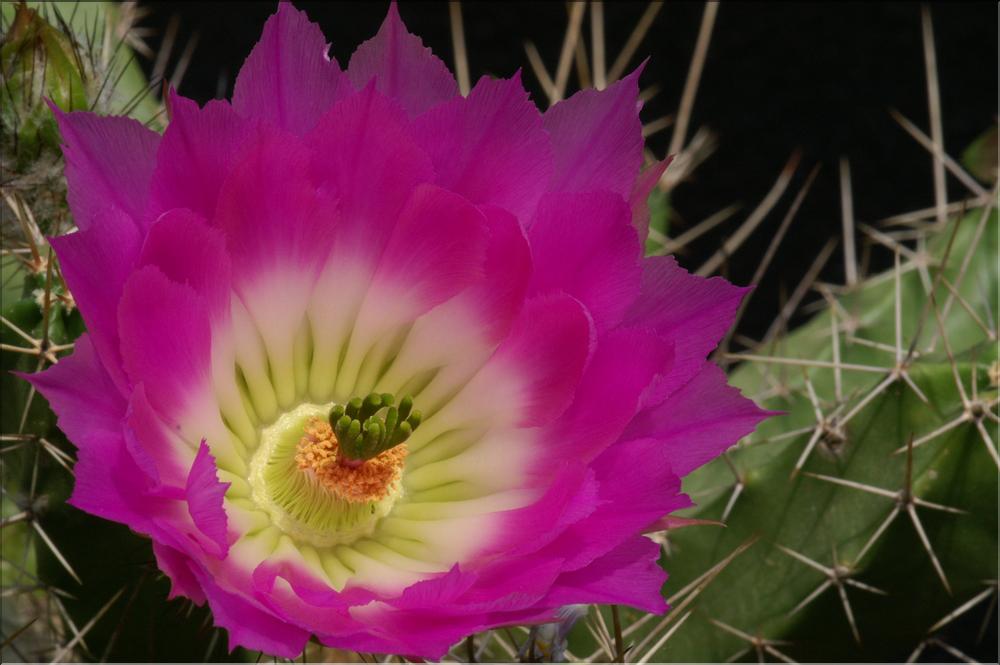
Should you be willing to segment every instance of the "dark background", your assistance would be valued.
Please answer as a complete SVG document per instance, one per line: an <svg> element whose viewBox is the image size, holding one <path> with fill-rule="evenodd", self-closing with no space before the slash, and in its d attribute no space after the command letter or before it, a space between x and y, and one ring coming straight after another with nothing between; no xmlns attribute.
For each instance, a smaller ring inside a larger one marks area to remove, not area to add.
<svg viewBox="0 0 1000 665"><path fill-rule="evenodd" d="M777 312L782 285L793 290L828 237L841 235L838 159L845 155L851 162L856 218L870 222L893 214L934 205L931 157L888 116L893 107L930 134L919 4L911 3L790 3L726 2L719 11L688 135L705 125L718 135L718 149L675 194L675 230L703 219L731 203L742 202L741 212L683 253L681 263L694 270L762 199L793 150L801 148L804 161L782 202L722 271L736 282L748 283L794 194L813 165L822 165L818 180L746 314L741 332L760 336ZM947 152L955 157L997 118L997 4L952 2L930 4L934 26ZM186 37L196 31L200 38L179 92L200 101L231 94L234 78L275 2L142 2L152 11L141 23L163 32L172 15L179 16L181 39L171 59L175 61ZM507 76L523 66L524 80L536 101L546 100L524 56L523 42L535 42L550 72L555 70L566 24L566 4L555 2L464 2L463 11L473 84L484 73ZM643 109L644 122L677 111L703 11L703 4L682 2L664 5L629 67L650 56L640 85L660 84L662 90ZM344 68L354 48L377 31L387 7L387 2L300 2L295 3L320 25L331 45L331 53ZM402 2L399 11L410 29L453 69L447 2ZM646 2L605 2L607 61L612 62L646 7ZM821 277L827 281L842 281L843 263L838 248ZM659 158L665 155L672 127L650 138L649 145ZM964 188L949 176L949 199L966 196ZM582 37L590 43L589 14L584 19ZM875 256L876 268L891 259ZM150 41L155 50L161 39L155 35Z"/></svg>

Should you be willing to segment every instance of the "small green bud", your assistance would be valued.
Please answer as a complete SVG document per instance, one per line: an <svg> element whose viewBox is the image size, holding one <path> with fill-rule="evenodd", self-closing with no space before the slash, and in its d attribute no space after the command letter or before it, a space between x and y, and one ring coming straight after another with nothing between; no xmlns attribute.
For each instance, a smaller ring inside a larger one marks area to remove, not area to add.
<svg viewBox="0 0 1000 665"><path fill-rule="evenodd" d="M359 438L361 434L361 422L355 418L351 422L349 427L347 431L347 438L352 444L356 442Z"/></svg>
<svg viewBox="0 0 1000 665"><path fill-rule="evenodd" d="M362 399L357 397L350 400L347 405L346 410L346 414L353 418L357 418L360 412L363 405Z"/></svg>
<svg viewBox="0 0 1000 665"><path fill-rule="evenodd" d="M391 393L373 393L364 398L356 397L351 399L344 405L334 405L330 412L330 420L339 443L344 460L362 461L373 457L404 442L421 423L421 412L413 409L413 398L406 395L400 402L398 408L394 406L395 398ZM377 414L384 409L386 413L381 417Z"/></svg>
<svg viewBox="0 0 1000 665"><path fill-rule="evenodd" d="M399 421L406 421L412 409L413 404L413 400L411 396L405 396L400 402L398 407Z"/></svg>
<svg viewBox="0 0 1000 665"><path fill-rule="evenodd" d="M412 433L412 428L408 422L403 422L398 426L389 439L387 449L400 444L407 440Z"/></svg>
<svg viewBox="0 0 1000 665"><path fill-rule="evenodd" d="M373 416L376 412L380 410L382 406L382 396L375 393L370 393L365 399L362 407L358 416L362 421L366 421Z"/></svg>
<svg viewBox="0 0 1000 665"><path fill-rule="evenodd" d="M385 432L391 435L394 431L398 423L398 410L394 407L390 407L387 412L385 418Z"/></svg>
<svg viewBox="0 0 1000 665"><path fill-rule="evenodd" d="M367 458L376 454L381 443L382 437L382 425L374 419L371 419L365 423L364 448L365 457Z"/></svg>
<svg viewBox="0 0 1000 665"><path fill-rule="evenodd" d="M337 421L334 427L335 434L339 440L343 440L347 438L349 428L352 421L351 417L347 415L342 415Z"/></svg>

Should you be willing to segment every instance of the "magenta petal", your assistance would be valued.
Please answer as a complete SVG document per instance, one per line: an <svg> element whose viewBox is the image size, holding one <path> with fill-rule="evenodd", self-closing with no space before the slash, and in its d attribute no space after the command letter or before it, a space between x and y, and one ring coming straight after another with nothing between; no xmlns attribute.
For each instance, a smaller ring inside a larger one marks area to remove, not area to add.
<svg viewBox="0 0 1000 665"><path fill-rule="evenodd" d="M544 115L544 126L551 136L555 157L555 172L550 187L551 191L566 191L611 190L626 198L630 194L642 163L643 141L639 117L638 80L641 68L602 91L590 89L581 91L550 108Z"/></svg>
<svg viewBox="0 0 1000 665"><path fill-rule="evenodd" d="M663 614L668 608L659 591L667 577L666 572L656 563L660 553L659 545L642 536L635 536L628 541L597 560L585 568L565 574L556 581L545 602L557 605L581 603L621 604L657 614Z"/></svg>
<svg viewBox="0 0 1000 665"><path fill-rule="evenodd" d="M120 433L121 424L126 408L125 400L115 387L98 357L89 335L83 333L74 344L74 352L43 372L21 376L32 384L48 401L58 418L58 426L78 448L86 447L94 437L113 437ZM81 386L86 386L87 390L80 390Z"/></svg>
<svg viewBox="0 0 1000 665"><path fill-rule="evenodd" d="M169 99L171 119L164 133L157 155L150 195L149 214L154 218L164 211L175 208L188 208L209 219L214 215L220 188L242 143L247 139L252 125L238 116L227 101L211 100L202 109L194 102L171 91Z"/></svg>
<svg viewBox="0 0 1000 665"><path fill-rule="evenodd" d="M387 598L381 603L355 615L353 622L333 611L323 611L318 617L324 626L315 630L323 643L350 649L370 650L379 653L403 653L439 660L449 647L465 636L492 626L550 618L551 612L531 606L544 595L559 572L559 560L543 561L509 560L492 565L483 573L462 571L456 566L447 573L412 585L397 598Z"/></svg>
<svg viewBox="0 0 1000 665"><path fill-rule="evenodd" d="M476 584L455 603L455 609L465 613L510 611L529 608L539 602L561 572L563 560L552 557L512 557L494 562L478 573Z"/></svg>
<svg viewBox="0 0 1000 665"><path fill-rule="evenodd" d="M62 135L68 185L68 199L75 222L82 229L88 228L96 215L108 207L115 206L138 222L143 219L160 136L133 119L122 117L104 117L85 112L63 113L51 104Z"/></svg>
<svg viewBox="0 0 1000 665"><path fill-rule="evenodd" d="M206 597L191 569L191 561L187 556L175 549L154 540L152 544L158 567L167 574L171 581L171 589L167 597L168 600L181 596L188 598L197 605L203 605L206 601Z"/></svg>
<svg viewBox="0 0 1000 665"><path fill-rule="evenodd" d="M421 185L415 189L411 198L404 208L383 256L374 283L383 285L414 317L455 295L482 274L487 237L486 219L478 210L462 197L432 185Z"/></svg>
<svg viewBox="0 0 1000 665"><path fill-rule="evenodd" d="M175 450L174 445L185 445L170 438L167 428L154 410L147 398L144 385L139 384L133 392L130 399L124 425L124 438L127 449L137 464L151 480L152 489L160 495L176 498L185 498L182 490L186 482L187 470L181 464L182 456Z"/></svg>
<svg viewBox="0 0 1000 665"><path fill-rule="evenodd" d="M312 156L301 140L286 132L260 127L243 147L234 169L229 173L221 188L215 221L225 234L232 261L234 281L239 288L268 270L291 264L302 272L318 271L329 252L337 219L336 205L328 193L320 191L310 174Z"/></svg>
<svg viewBox="0 0 1000 665"><path fill-rule="evenodd" d="M417 184L434 180L434 170L429 158L411 137L405 115L397 105L370 86L335 105L306 140L313 149L315 177L336 194L343 219L337 231L337 254L369 260L373 264L385 246L403 206Z"/></svg>
<svg viewBox="0 0 1000 665"><path fill-rule="evenodd" d="M498 549L507 557L520 556L537 552L554 541L570 526L583 520L593 513L598 504L598 488L594 471L576 461L557 461L554 467L550 464L544 474L537 474L536 480L547 484L545 492L539 500L533 504L503 513L498 528L505 535Z"/></svg>
<svg viewBox="0 0 1000 665"><path fill-rule="evenodd" d="M598 488L597 508L583 520L569 526L552 545L545 549L545 553L565 560L564 568L571 570L584 566L650 526L665 515L692 506L690 499L681 492L681 480L673 471L670 454L660 441L651 438L622 443L618 442L606 449L592 464Z"/></svg>
<svg viewBox="0 0 1000 665"><path fill-rule="evenodd" d="M503 342L490 362L501 367L509 367L524 383L519 425L523 427L536 426L556 418L569 406L591 350L592 342L592 321L579 301L563 293L555 293L529 299L514 323L507 339Z"/></svg>
<svg viewBox="0 0 1000 665"><path fill-rule="evenodd" d="M528 232L535 268L528 294L535 294L561 290L579 299L589 310L598 331L607 330L620 321L625 310L638 294L641 276L639 239L631 223L631 211L621 196L608 192L589 192L577 194L548 194L542 199Z"/></svg>
<svg viewBox="0 0 1000 665"><path fill-rule="evenodd" d="M673 257L652 257L644 260L640 295L625 314L624 324L650 327L674 343L674 367L646 398L647 404L655 404L691 379L701 368L704 360L729 328L740 302L748 290L731 284L720 277L706 278L695 276L680 268Z"/></svg>
<svg viewBox="0 0 1000 665"><path fill-rule="evenodd" d="M754 429L757 423L770 415L742 396L738 390L727 385L725 372L713 364L705 362L696 376L659 406L641 412L625 431L623 438L655 438L662 442L664 454L669 456L674 473L682 477L714 458Z"/></svg>
<svg viewBox="0 0 1000 665"><path fill-rule="evenodd" d="M658 545L639 536L689 504L680 479L750 431L766 414L725 384L725 374L705 359L724 333L745 292L722 281L692 277L668 258L642 259L650 195L668 162L640 171L643 160L637 71L602 92L586 90L540 115L519 80L484 78L463 98L446 66L405 29L394 1L377 35L357 49L345 74L329 56L324 36L304 14L282 1L237 78L234 100L199 105L170 92L170 123L161 139L130 120L56 112L64 138L72 208L82 232L52 241L90 332L59 365L29 379L47 398L79 451L72 505L151 537L158 565L172 580L170 593L208 604L230 643L292 659L311 637L345 649L440 658L463 636L497 626L558 620L559 607L572 603L618 603L663 612ZM394 386L419 393L428 428L412 440L415 464L441 465L406 486L428 511L400 509L355 545L359 562L342 552L347 575L269 511L249 513L260 457L251 459L253 433L304 401L319 404ZM471 481L467 501L447 501L432 483L457 473ZM484 458L511 453L495 481L467 466L482 446ZM383 550L407 533L435 551L401 548L397 560Z"/></svg>
<svg viewBox="0 0 1000 665"><path fill-rule="evenodd" d="M581 380L573 403L564 415L550 426L548 452L552 457L567 456L588 461L619 437L640 407L643 394L655 377L669 370L673 352L669 342L648 329L619 328L598 339L597 346ZM547 453L542 459L552 459Z"/></svg>
<svg viewBox="0 0 1000 665"><path fill-rule="evenodd" d="M317 637L325 644L342 649L386 653L407 654L411 657L440 661L451 647L464 637L490 627L539 623L556 620L555 613L552 609L531 609L521 611L465 614L459 613L395 613L387 610L372 617L373 625L348 624L336 634L321 634Z"/></svg>
<svg viewBox="0 0 1000 665"><path fill-rule="evenodd" d="M450 647L475 630L468 630L465 625L460 625L461 617L441 617L437 615L397 614L388 609L373 616L374 626L348 621L335 633L321 633L316 636L325 645L347 651L404 654L418 662L423 659L437 662L444 657Z"/></svg>
<svg viewBox="0 0 1000 665"><path fill-rule="evenodd" d="M209 227L202 217L188 210L178 209L163 214L151 227L142 249L139 265L153 265L172 281L189 286L204 299L213 318L228 317L229 313L231 268L223 234L216 229Z"/></svg>
<svg viewBox="0 0 1000 665"><path fill-rule="evenodd" d="M390 601L394 607L402 609L422 609L439 607L453 602L462 594L468 591L474 584L477 576L463 573L457 563L447 573L416 583L405 589L399 598Z"/></svg>
<svg viewBox="0 0 1000 665"><path fill-rule="evenodd" d="M548 135L542 127L541 116L522 86L519 74L508 80L482 77L466 99L459 97L430 110L416 119L414 131L418 141L431 157L437 172L437 183L464 196L476 204L493 204L510 211L524 223L529 219L552 174L552 151Z"/></svg>
<svg viewBox="0 0 1000 665"><path fill-rule="evenodd" d="M74 470L76 477L72 494L67 503L90 514L127 525L135 531L148 534L157 530L154 521L157 516L167 517L168 511L164 499L146 496L142 473L124 449L121 434L111 437L102 435L92 439L89 445L80 448ZM169 542L169 537L160 532L159 537Z"/></svg>
<svg viewBox="0 0 1000 665"><path fill-rule="evenodd" d="M216 624L229 632L229 649L233 650L238 646L253 650L257 650L280 657L290 659L295 658L302 652L309 637L309 632L285 622L268 612L261 609L235 594L225 590L217 584L210 573L198 566L195 570L195 574L206 596Z"/></svg>
<svg viewBox="0 0 1000 665"><path fill-rule="evenodd" d="M523 304L532 270L532 260L530 247L518 220L505 210L487 205L481 209L486 216L489 229L489 237L483 269L483 279L472 286L467 292L467 301L480 312L478 319L487 326L486 336L490 341L499 342L508 331Z"/></svg>
<svg viewBox="0 0 1000 665"><path fill-rule="evenodd" d="M59 259L63 275L72 292L89 331L94 345L110 376L123 394L127 394L127 381L121 367L117 310L124 285L136 264L141 242L140 234L132 220L118 209L109 209L97 215L90 227L75 233L49 239Z"/></svg>
<svg viewBox="0 0 1000 665"><path fill-rule="evenodd" d="M635 183L629 198L629 205L632 210L633 225L636 229L639 238L644 239L648 236L650 216L650 211L648 201L650 195L662 176L674 157L670 156L663 160L652 164L642 171Z"/></svg>
<svg viewBox="0 0 1000 665"><path fill-rule="evenodd" d="M448 67L425 46L419 38L408 32L399 15L396 4L392 3L378 33L371 39L361 44L353 54L348 65L347 73L355 88L359 89L367 85L373 78L379 91L399 102L411 116L419 114L438 103L449 100L458 94L457 85Z"/></svg>
<svg viewBox="0 0 1000 665"><path fill-rule="evenodd" d="M216 463L205 440L202 440L187 479L186 490L188 510L192 519L199 530L209 538L218 549L214 554L219 558L224 558L228 554L229 544L227 529L228 522L223 503L225 493L231 483L223 483L218 480Z"/></svg>
<svg viewBox="0 0 1000 665"><path fill-rule="evenodd" d="M119 308L122 354L126 371L134 383L144 382L149 400L171 426L176 425L194 391L206 383L209 375L211 335L207 310L204 302L190 287L172 282L155 266L146 266L134 272L126 284Z"/></svg>
<svg viewBox="0 0 1000 665"><path fill-rule="evenodd" d="M236 111L245 117L265 120L283 129L300 135L310 131L319 118L328 110L349 84L337 63L328 56L329 47L318 25L309 21L305 13L296 9L289 2L280 2L278 11L265 22L262 36L247 58L236 79L232 102Z"/></svg>
<svg viewBox="0 0 1000 665"><path fill-rule="evenodd" d="M58 417L58 425L79 450L74 471L76 477L70 504L89 513L126 524L137 531L148 533L153 529L152 520L163 512L161 500L143 498L146 487L141 470L126 452L121 430L126 404L98 359L87 334L77 338L73 354L63 359L56 365L41 373L25 376L48 401Z"/></svg>
<svg viewBox="0 0 1000 665"><path fill-rule="evenodd" d="M251 577L254 591L257 597L267 597L269 605L277 612L293 622L308 622L308 617L315 612L317 608L332 611L346 610L353 605L363 605L375 599L378 594L358 586L347 588L340 592L333 590L326 581L318 579L315 574L291 562L266 558L254 570ZM317 625L315 632L324 632ZM277 584L279 577L283 583ZM339 617L332 616L333 621Z"/></svg>

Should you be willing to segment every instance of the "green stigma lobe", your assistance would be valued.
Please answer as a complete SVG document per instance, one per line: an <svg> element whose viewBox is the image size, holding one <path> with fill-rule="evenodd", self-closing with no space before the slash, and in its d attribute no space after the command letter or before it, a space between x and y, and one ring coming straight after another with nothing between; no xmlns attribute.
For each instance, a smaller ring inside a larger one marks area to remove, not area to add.
<svg viewBox="0 0 1000 665"><path fill-rule="evenodd" d="M337 404L330 411L329 420L337 438L344 460L358 462L370 459L406 441L421 422L421 413L413 408L413 398L407 395L395 407L395 396L389 393L371 393L364 398L355 397L343 405Z"/></svg>
<svg viewBox="0 0 1000 665"><path fill-rule="evenodd" d="M373 533L379 520L388 514L402 490L398 483L391 487L387 498L358 503L342 500L329 492L313 473L302 472L295 459L297 445L310 418L322 416L329 412L327 406L304 404L282 416L262 431L260 445L251 461L249 478L254 502L269 514L274 524L298 541L322 547L351 543Z"/></svg>

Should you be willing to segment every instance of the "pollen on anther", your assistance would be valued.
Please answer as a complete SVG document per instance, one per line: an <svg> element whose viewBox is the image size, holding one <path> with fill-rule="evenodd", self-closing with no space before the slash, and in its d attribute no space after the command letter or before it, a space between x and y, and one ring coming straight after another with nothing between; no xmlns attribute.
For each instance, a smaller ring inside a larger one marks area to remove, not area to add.
<svg viewBox="0 0 1000 665"><path fill-rule="evenodd" d="M320 484L332 494L338 498L351 503L364 503L381 501L389 496L397 487L402 474L403 465L408 451L405 444L401 444L357 465L341 464L337 439L329 423L319 417L312 417L306 424L303 436L298 443L295 460L299 469L312 473Z"/></svg>

